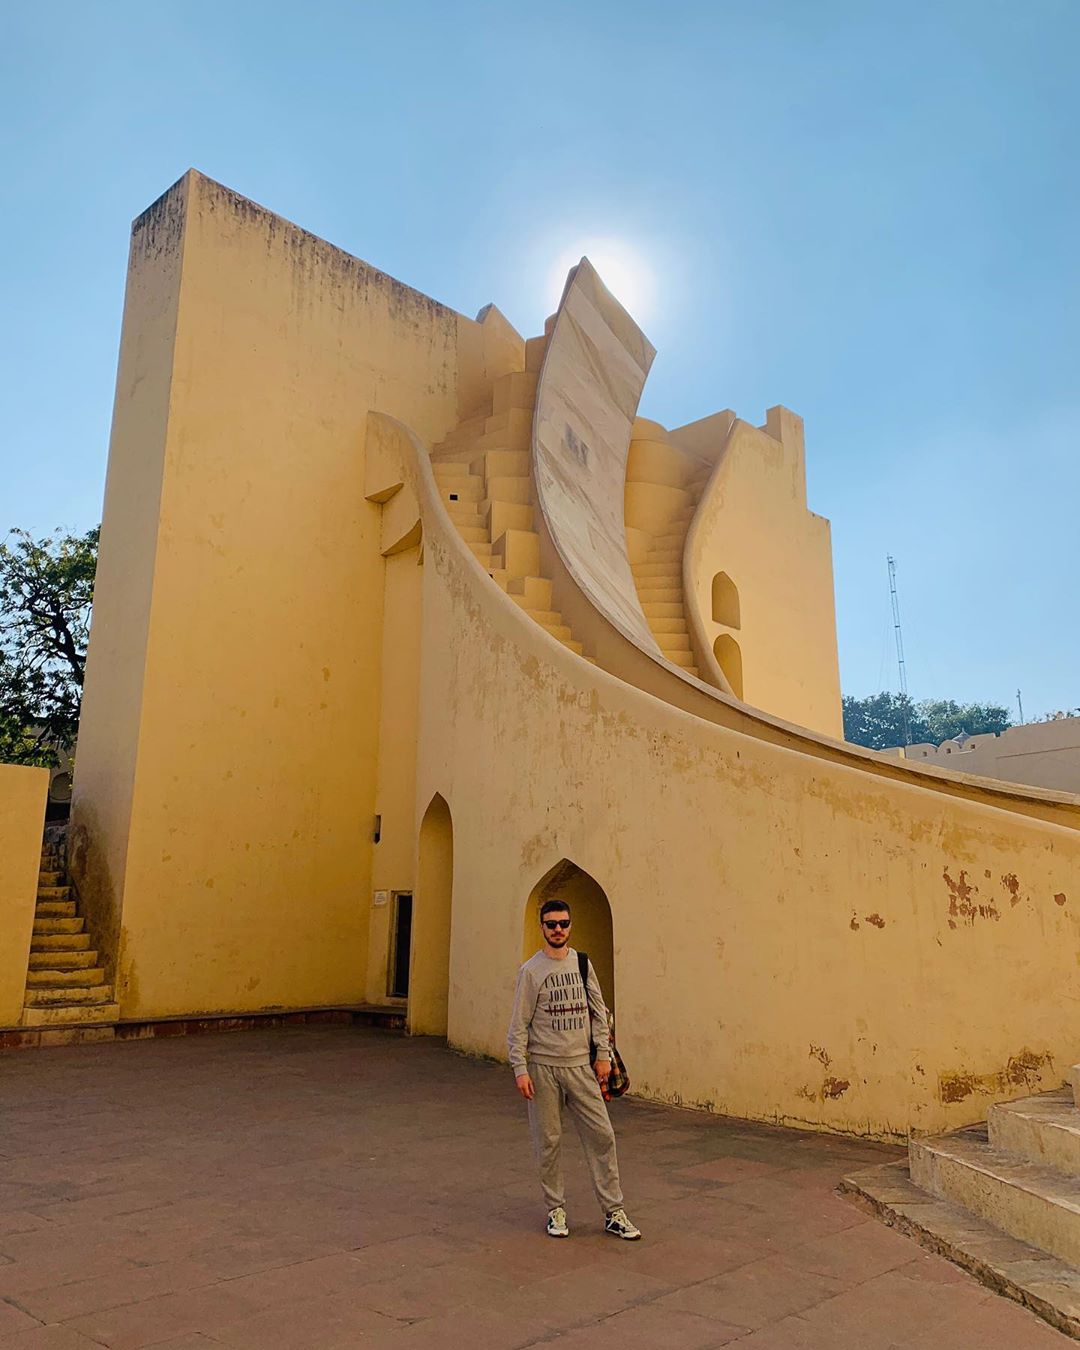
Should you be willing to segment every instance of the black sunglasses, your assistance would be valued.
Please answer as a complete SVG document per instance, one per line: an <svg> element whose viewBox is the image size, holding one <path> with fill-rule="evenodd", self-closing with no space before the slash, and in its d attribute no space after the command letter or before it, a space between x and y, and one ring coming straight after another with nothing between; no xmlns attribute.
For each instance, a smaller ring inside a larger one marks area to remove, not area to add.
<svg viewBox="0 0 1080 1350"><path fill-rule="evenodd" d="M565 930L569 929L572 921L569 919L564 920L546 920L542 921L545 927L550 930L560 929Z"/></svg>

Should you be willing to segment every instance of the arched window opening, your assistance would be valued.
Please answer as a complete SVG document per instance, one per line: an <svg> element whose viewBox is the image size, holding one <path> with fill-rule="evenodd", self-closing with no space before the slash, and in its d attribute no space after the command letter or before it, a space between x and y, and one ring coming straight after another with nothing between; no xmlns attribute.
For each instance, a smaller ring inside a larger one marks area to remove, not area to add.
<svg viewBox="0 0 1080 1350"><path fill-rule="evenodd" d="M714 642L714 654L721 669L728 681L734 694L740 699L744 698L743 685L743 667L741 650L737 641L730 634L723 634Z"/></svg>
<svg viewBox="0 0 1080 1350"><path fill-rule="evenodd" d="M539 925L539 908L546 900L557 898L567 901L572 913L571 945L577 950L587 952L598 977L608 1008L614 1013L615 1005L613 930L611 910L605 891L592 876L568 859L563 859L546 873L534 887L525 905L523 925L523 958L528 959L542 946L542 938Z"/></svg>
<svg viewBox="0 0 1080 1350"><path fill-rule="evenodd" d="M740 601L737 587L726 572L719 572L714 578L712 584L712 617L715 622L730 628L739 629L741 625Z"/></svg>
<svg viewBox="0 0 1080 1350"><path fill-rule="evenodd" d="M408 988L408 1026L411 1034L445 1036L448 1028L449 974L453 876L453 826L448 804L440 794L436 794L427 808L420 829L417 880L411 913L410 953Z"/></svg>

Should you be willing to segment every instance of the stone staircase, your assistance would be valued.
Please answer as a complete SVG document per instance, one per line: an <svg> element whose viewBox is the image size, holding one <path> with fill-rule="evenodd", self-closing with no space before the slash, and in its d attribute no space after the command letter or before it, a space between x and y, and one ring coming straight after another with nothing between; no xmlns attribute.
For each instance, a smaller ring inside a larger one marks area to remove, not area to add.
<svg viewBox="0 0 1080 1350"><path fill-rule="evenodd" d="M707 465L685 484L690 501L672 516L665 532L652 538L647 553L631 565L639 599L648 624L665 658L696 677L700 677L694 658L684 605L683 558L686 534L712 467Z"/></svg>
<svg viewBox="0 0 1080 1350"><path fill-rule="evenodd" d="M986 1123L938 1138L913 1140L909 1147L910 1178L922 1190L960 1206L1013 1237L1037 1247L1080 1269L1080 1109L1080 1068L1071 1069L1072 1088L990 1107Z"/></svg>
<svg viewBox="0 0 1080 1350"><path fill-rule="evenodd" d="M538 378L548 338L542 336L526 342L526 370L502 376L494 382L491 405L468 418L432 450L432 470L449 514L463 539L494 581L537 623L571 651L584 656L582 643L576 640L559 611L553 608L551 580L542 576L531 460L532 419Z"/></svg>
<svg viewBox="0 0 1080 1350"><path fill-rule="evenodd" d="M846 1178L841 1189L869 1206L884 1220L971 1271L992 1287L1024 1304L1073 1337L1080 1340L1080 1065L1071 1068L1068 1088L990 1107L987 1122L940 1137L911 1139L907 1161L874 1168Z"/></svg>
<svg viewBox="0 0 1080 1350"><path fill-rule="evenodd" d="M61 1027L95 1025L117 1022L119 1008L100 962L98 950L92 947L85 917L80 916L72 887L67 883L65 860L61 845L49 841L43 846L22 1025L28 1027Z"/></svg>

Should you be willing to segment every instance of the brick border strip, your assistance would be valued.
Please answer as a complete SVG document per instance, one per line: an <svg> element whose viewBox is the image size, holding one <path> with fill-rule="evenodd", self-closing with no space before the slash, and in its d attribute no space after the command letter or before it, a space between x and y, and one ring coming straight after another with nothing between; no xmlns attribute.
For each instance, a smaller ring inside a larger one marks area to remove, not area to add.
<svg viewBox="0 0 1080 1350"><path fill-rule="evenodd" d="M339 1025L375 1027L400 1032L405 1030L406 1014L404 1009L372 1007L314 1009L301 1011L191 1017L143 1021L125 1021L107 1024L64 1027L18 1028L0 1029L0 1051L66 1045L149 1039L263 1029L301 1025Z"/></svg>

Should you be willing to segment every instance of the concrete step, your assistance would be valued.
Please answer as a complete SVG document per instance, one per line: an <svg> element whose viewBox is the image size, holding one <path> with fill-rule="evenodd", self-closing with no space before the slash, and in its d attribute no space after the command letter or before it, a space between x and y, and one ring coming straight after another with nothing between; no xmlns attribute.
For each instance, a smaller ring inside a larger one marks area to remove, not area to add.
<svg viewBox="0 0 1080 1350"><path fill-rule="evenodd" d="M468 546L475 556L486 568L490 568L493 562L492 551L490 543L469 542Z"/></svg>
<svg viewBox="0 0 1080 1350"><path fill-rule="evenodd" d="M583 655L583 647L581 643L568 637L560 639L563 645L578 655Z"/></svg>
<svg viewBox="0 0 1080 1350"><path fill-rule="evenodd" d="M532 476L526 475L497 475L489 477L487 481L487 501L492 502L500 501L530 506L532 502Z"/></svg>
<svg viewBox="0 0 1080 1350"><path fill-rule="evenodd" d="M433 447L433 454L441 453L445 449L456 448L470 439L479 437L484 432L488 414L481 412L459 422L455 427L443 440Z"/></svg>
<svg viewBox="0 0 1080 1350"><path fill-rule="evenodd" d="M677 578L681 584L682 573L681 558L675 562L658 562L650 556L646 561L633 564L632 570L636 578Z"/></svg>
<svg viewBox="0 0 1080 1350"><path fill-rule="evenodd" d="M663 647L661 648L667 660L674 664L686 669L690 668L694 666L693 656L689 650L680 650Z"/></svg>
<svg viewBox="0 0 1080 1350"><path fill-rule="evenodd" d="M522 409L531 409L535 401L538 373L525 371L502 376L495 380L492 388L493 402L493 410L495 414L515 408Z"/></svg>
<svg viewBox="0 0 1080 1350"><path fill-rule="evenodd" d="M691 647L689 634L685 632L673 632L664 634L660 643L662 650L667 654L673 651L682 651L689 652Z"/></svg>
<svg viewBox="0 0 1080 1350"><path fill-rule="evenodd" d="M648 563L663 563L670 567L677 568L681 573L683 553L683 549L673 550L650 550L648 557Z"/></svg>
<svg viewBox="0 0 1080 1350"><path fill-rule="evenodd" d="M539 571L539 537L535 532L515 529L508 529L492 543L493 557L497 559L502 567L516 577L535 576Z"/></svg>
<svg viewBox="0 0 1080 1350"><path fill-rule="evenodd" d="M39 901L35 911L37 918L56 917L76 917L76 903L72 900L65 901Z"/></svg>
<svg viewBox="0 0 1080 1350"><path fill-rule="evenodd" d="M38 882L39 886L52 887L62 884L63 880L63 872L56 870L52 870L48 871L42 870L39 874Z"/></svg>
<svg viewBox="0 0 1080 1350"><path fill-rule="evenodd" d="M30 968L27 977L27 987L62 989L77 987L91 987L104 986L105 973L102 967L87 967L77 969L49 968Z"/></svg>
<svg viewBox="0 0 1080 1350"><path fill-rule="evenodd" d="M502 476L529 476L531 455L528 450L489 450L472 462L472 470L486 479Z"/></svg>
<svg viewBox="0 0 1080 1350"><path fill-rule="evenodd" d="M520 576L509 581L507 589L512 596L527 609L548 610L552 609L552 583L549 579L537 576Z"/></svg>
<svg viewBox="0 0 1080 1350"><path fill-rule="evenodd" d="M563 624L546 623L541 625L547 632L561 642L567 644L572 636L570 628Z"/></svg>
<svg viewBox="0 0 1080 1350"><path fill-rule="evenodd" d="M642 604L670 603L682 606L684 601L684 593L681 586L647 586L638 584L638 597Z"/></svg>
<svg viewBox="0 0 1080 1350"><path fill-rule="evenodd" d="M64 901L71 899L71 887L67 885L58 885L54 886L38 886L37 897L39 901L45 900Z"/></svg>
<svg viewBox="0 0 1080 1350"><path fill-rule="evenodd" d="M484 538L488 537L484 521L479 515L472 504L466 504L461 510L455 505L451 505L449 509L450 518L459 532L464 529L479 529L484 531Z"/></svg>
<svg viewBox="0 0 1080 1350"><path fill-rule="evenodd" d="M474 525L458 524L457 529L462 538L471 543L480 543L490 545L490 538L486 527L482 525Z"/></svg>
<svg viewBox="0 0 1080 1350"><path fill-rule="evenodd" d="M489 571L489 575L492 579L503 591L507 590L508 583L510 579L510 574L504 569L493 569Z"/></svg>
<svg viewBox="0 0 1080 1350"><path fill-rule="evenodd" d="M525 421L510 423L497 429L489 429L473 443L469 449L451 453L464 454L470 464L488 452L505 450L530 452L531 443L531 409L510 409L509 412L514 413Z"/></svg>
<svg viewBox="0 0 1080 1350"><path fill-rule="evenodd" d="M660 638L669 633L683 633L687 631L685 618L680 607L680 612L675 615L667 615L651 616L647 614L649 626L654 635Z"/></svg>
<svg viewBox="0 0 1080 1350"><path fill-rule="evenodd" d="M561 625L563 621L561 613L553 610L536 610L522 606L533 620L542 626L553 625ZM512 597L517 601L520 597Z"/></svg>
<svg viewBox="0 0 1080 1350"><path fill-rule="evenodd" d="M86 951L90 949L90 935L84 932L37 933L36 926L31 945L31 961L34 954L61 951Z"/></svg>
<svg viewBox="0 0 1080 1350"><path fill-rule="evenodd" d="M647 618L670 618L683 616L683 606L681 602L650 602L643 603L642 607Z"/></svg>
<svg viewBox="0 0 1080 1350"><path fill-rule="evenodd" d="M1080 1179L1024 1160L989 1145L986 1126L977 1126L941 1138L911 1140L908 1150L912 1181L924 1191L963 1207L1006 1233L1053 1254L1075 1267L1080 1267Z"/></svg>
<svg viewBox="0 0 1080 1350"><path fill-rule="evenodd" d="M449 512L453 514L455 510L471 511L479 517L482 513L481 504L483 500L482 494L483 490L482 485L477 482L464 482L455 487L443 486L441 490L442 498Z"/></svg>
<svg viewBox="0 0 1080 1350"><path fill-rule="evenodd" d="M51 949L47 951L31 951L29 961L30 971L43 970L72 970L92 968L98 965L98 952L88 947L86 950L70 951Z"/></svg>
<svg viewBox="0 0 1080 1350"><path fill-rule="evenodd" d="M1067 1174L1080 1177L1080 1112L1074 1103L1071 1088L989 1107L987 1122L989 1145L996 1149L1009 1152L1028 1162L1057 1169Z"/></svg>
<svg viewBox="0 0 1080 1350"><path fill-rule="evenodd" d="M532 505L486 499L482 506L485 522L491 538L497 539L509 529L533 531L535 527L534 511Z"/></svg>
<svg viewBox="0 0 1080 1350"><path fill-rule="evenodd" d="M89 1005L71 1005L47 1007L25 1007L22 1016L22 1025L29 1027L75 1026L99 1025L118 1021L119 1015L119 1004L115 1002Z"/></svg>
<svg viewBox="0 0 1080 1350"><path fill-rule="evenodd" d="M85 927L85 921L81 918L35 918L33 925L33 935L38 936L76 935L83 932Z"/></svg>
<svg viewBox="0 0 1080 1350"><path fill-rule="evenodd" d="M26 1006L43 1007L62 1005L96 1005L110 1002L112 998L112 985L98 984L92 987L50 988L27 987Z"/></svg>

